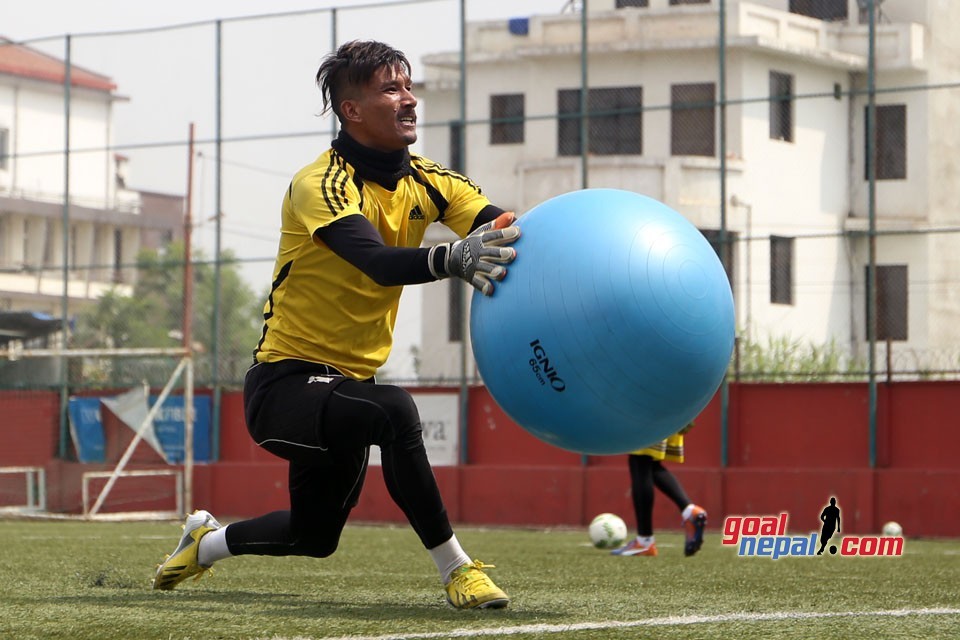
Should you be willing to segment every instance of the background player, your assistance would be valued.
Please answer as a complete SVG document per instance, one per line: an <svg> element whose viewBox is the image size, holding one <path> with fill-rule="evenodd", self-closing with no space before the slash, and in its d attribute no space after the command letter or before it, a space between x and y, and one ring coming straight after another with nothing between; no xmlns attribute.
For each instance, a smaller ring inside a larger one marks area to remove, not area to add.
<svg viewBox="0 0 960 640"><path fill-rule="evenodd" d="M637 537L610 553L622 556L658 556L653 527L654 488L659 489L677 505L685 531L685 556L693 556L702 547L704 527L707 521L707 512L690 500L678 479L661 462L665 460L682 463L684 459L684 435L692 426L693 422L679 432L647 448L631 453L628 458L631 481L631 491L637 525Z"/></svg>

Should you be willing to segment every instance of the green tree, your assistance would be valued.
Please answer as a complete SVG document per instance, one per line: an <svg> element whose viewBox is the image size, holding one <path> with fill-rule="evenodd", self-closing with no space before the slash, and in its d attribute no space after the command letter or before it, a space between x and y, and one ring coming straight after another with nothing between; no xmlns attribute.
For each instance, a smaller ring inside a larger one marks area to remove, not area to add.
<svg viewBox="0 0 960 640"><path fill-rule="evenodd" d="M179 346L182 342L184 303L184 246L175 242L162 251L142 250L137 259L137 278L129 296L116 287L79 314L71 341L75 348L150 348ZM224 382L238 381L249 362L262 322L262 301L255 296L239 274L236 260L231 252L225 251L220 262L220 330L218 350L219 379ZM211 379L215 300L215 264L196 253L193 259L192 340L196 356L196 383L201 384ZM156 384L164 369L172 369L169 358L158 364L157 359L127 358L113 358L108 361L87 359L82 371L74 373L89 382L110 382L126 385L144 378Z"/></svg>

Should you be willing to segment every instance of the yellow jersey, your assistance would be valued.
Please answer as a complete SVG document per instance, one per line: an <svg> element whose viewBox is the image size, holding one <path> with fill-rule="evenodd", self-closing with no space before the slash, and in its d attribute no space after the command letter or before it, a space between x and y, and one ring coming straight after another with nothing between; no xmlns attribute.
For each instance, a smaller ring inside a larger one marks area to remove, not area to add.
<svg viewBox="0 0 960 640"><path fill-rule="evenodd" d="M389 355L403 286L382 286L328 248L314 233L345 216L364 216L380 234L386 246L420 248L428 224L440 221L461 237L466 236L478 212L490 203L476 184L465 177L423 157L410 154L410 172L398 180L392 191L370 180L364 180L334 147L295 175L283 199L281 214L281 234L270 294L264 306L263 332L254 354L256 362L274 362L292 358L331 365L348 376L361 380L373 376Z"/></svg>

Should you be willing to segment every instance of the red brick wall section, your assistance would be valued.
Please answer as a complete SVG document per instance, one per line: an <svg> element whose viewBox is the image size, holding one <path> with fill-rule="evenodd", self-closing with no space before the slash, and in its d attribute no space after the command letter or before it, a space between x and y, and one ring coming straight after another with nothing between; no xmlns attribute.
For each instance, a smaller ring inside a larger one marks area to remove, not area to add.
<svg viewBox="0 0 960 640"><path fill-rule="evenodd" d="M736 420L731 422L728 456L728 466L748 468L862 468L869 467L867 387L863 385L846 384L813 385L809 384L753 384L739 385L731 395L731 401L736 405ZM719 422L704 421L707 427L719 433Z"/></svg>
<svg viewBox="0 0 960 640"><path fill-rule="evenodd" d="M960 470L960 386L951 382L914 382L881 387L880 425L879 446L884 447L884 454L880 460L883 467L906 469L943 470Z"/></svg>
<svg viewBox="0 0 960 640"><path fill-rule="evenodd" d="M283 461L257 446L253 441L247 430L243 412L242 393L238 391L222 393L221 408L220 448L219 461L227 463L240 462L259 462L265 464L275 464Z"/></svg>
<svg viewBox="0 0 960 640"><path fill-rule="evenodd" d="M733 384L729 386L727 460L724 466L719 396L703 410L687 440L687 463L670 465L693 500L708 508L711 528L721 527L724 515L763 515L790 512L790 530L802 532L817 530L819 513L832 496L838 498L844 533L876 533L885 520L900 521L908 535L960 536L960 431L957 427L956 398L960 396L960 382L918 382L879 386L876 465L871 468L867 385L861 384ZM583 456L547 445L520 428L502 412L483 387L470 388L466 465L434 469L453 522L538 526L584 526L595 514L609 510L622 516L631 529L635 528L625 456ZM194 492L198 505L226 518L247 517L287 507L286 464L252 444L244 425L240 392L223 393L220 462L197 468ZM69 511L79 494L74 471L58 472L54 459L58 429L58 394L35 392L0 392L3 440L0 465L48 464L48 481L61 496L51 498L51 508ZM354 520L405 522L386 490L379 467L371 468ZM676 529L679 525L677 508L661 497L655 506L655 529Z"/></svg>
<svg viewBox="0 0 960 640"><path fill-rule="evenodd" d="M0 391L0 462L0 466L42 466L57 455L59 437L59 392L39 391L17 391Z"/></svg>

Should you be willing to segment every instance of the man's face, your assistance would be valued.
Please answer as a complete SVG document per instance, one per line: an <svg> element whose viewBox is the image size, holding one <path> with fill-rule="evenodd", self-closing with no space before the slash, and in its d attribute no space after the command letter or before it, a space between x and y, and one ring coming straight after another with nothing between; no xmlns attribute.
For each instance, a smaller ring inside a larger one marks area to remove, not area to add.
<svg viewBox="0 0 960 640"><path fill-rule="evenodd" d="M416 125L416 111L417 101L411 91L411 80L401 67L380 67L366 85L358 88L354 99L343 100L344 127L351 136L361 144L380 151L391 152L406 148L417 140Z"/></svg>

